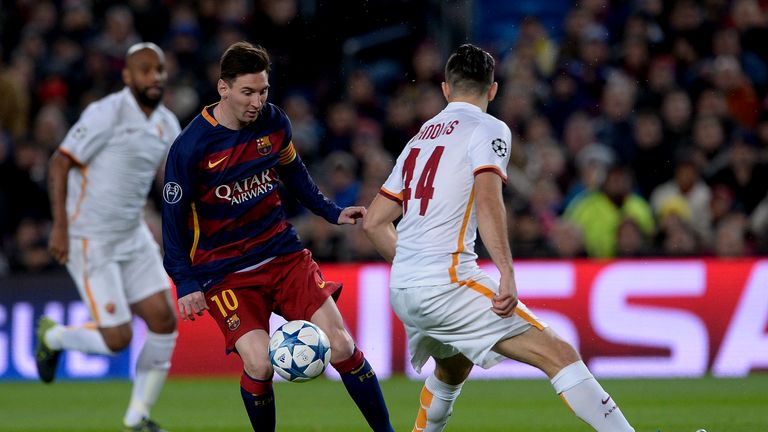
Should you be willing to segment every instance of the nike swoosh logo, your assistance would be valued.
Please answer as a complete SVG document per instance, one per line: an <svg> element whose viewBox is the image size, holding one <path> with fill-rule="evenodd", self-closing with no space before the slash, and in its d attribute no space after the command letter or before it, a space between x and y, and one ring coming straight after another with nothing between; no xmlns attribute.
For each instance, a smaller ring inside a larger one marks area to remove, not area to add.
<svg viewBox="0 0 768 432"><path fill-rule="evenodd" d="M604 405L608 403L608 402L611 398L611 397L609 394L608 397L600 402Z"/></svg>
<svg viewBox="0 0 768 432"><path fill-rule="evenodd" d="M324 281L323 281L317 285L321 289L323 289L325 286L326 282Z"/></svg>
<svg viewBox="0 0 768 432"><path fill-rule="evenodd" d="M223 162L228 156L224 156L224 157L214 162L212 161L208 161L208 168L213 168L217 166Z"/></svg>

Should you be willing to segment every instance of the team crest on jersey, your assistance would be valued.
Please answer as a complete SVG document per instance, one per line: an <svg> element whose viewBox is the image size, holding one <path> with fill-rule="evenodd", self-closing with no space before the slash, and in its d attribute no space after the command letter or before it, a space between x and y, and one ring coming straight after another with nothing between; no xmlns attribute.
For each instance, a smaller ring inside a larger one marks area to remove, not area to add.
<svg viewBox="0 0 768 432"><path fill-rule="evenodd" d="M256 141L258 153L265 156L271 153L272 149L272 145L270 141L268 136L258 138Z"/></svg>
<svg viewBox="0 0 768 432"><path fill-rule="evenodd" d="M182 188L178 183L174 182L169 182L164 185L163 191L163 198L166 203L170 204L174 204L180 201L182 196Z"/></svg>
<svg viewBox="0 0 768 432"><path fill-rule="evenodd" d="M241 321L238 315L237 314L233 314L233 315L227 318L226 321L229 330L231 331L235 331L240 325Z"/></svg>
<svg viewBox="0 0 768 432"><path fill-rule="evenodd" d="M497 138L492 141L491 145L493 150L496 155L503 158L507 155L508 149L507 143L501 138Z"/></svg>

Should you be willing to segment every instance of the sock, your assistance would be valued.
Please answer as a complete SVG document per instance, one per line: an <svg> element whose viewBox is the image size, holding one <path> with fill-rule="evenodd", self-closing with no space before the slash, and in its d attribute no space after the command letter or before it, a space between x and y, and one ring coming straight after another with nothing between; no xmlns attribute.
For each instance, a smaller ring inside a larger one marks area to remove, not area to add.
<svg viewBox="0 0 768 432"><path fill-rule="evenodd" d="M348 359L332 364L339 373L348 392L373 431L394 431L389 420L389 414L375 372L365 358L362 352L355 348L353 355Z"/></svg>
<svg viewBox="0 0 768 432"><path fill-rule="evenodd" d="M275 431L276 423L275 404L274 395L271 378L267 380L260 380L250 377L244 370L241 379L241 396L252 427L254 431L265 432Z"/></svg>
<svg viewBox="0 0 768 432"><path fill-rule="evenodd" d="M107 346L101 334L93 323L80 326L65 326L57 325L45 333L45 342L51 348L57 350L73 350L91 354L104 354L109 355L114 354Z"/></svg>
<svg viewBox="0 0 768 432"><path fill-rule="evenodd" d="M416 432L439 432L443 431L453 411L453 404L460 394L463 383L456 385L447 384L442 382L433 374L427 378L420 394L420 406L413 431Z"/></svg>
<svg viewBox="0 0 768 432"><path fill-rule="evenodd" d="M171 364L170 362L178 333L159 334L147 331L146 339L137 360L135 376L129 405L123 420L126 426L132 426L137 424L144 418L149 417L150 410L155 403L165 382Z"/></svg>
<svg viewBox="0 0 768 432"><path fill-rule="evenodd" d="M553 387L570 409L580 418L599 432L635 432L632 428L615 402L596 380L582 361L578 361L565 367L551 379Z"/></svg>

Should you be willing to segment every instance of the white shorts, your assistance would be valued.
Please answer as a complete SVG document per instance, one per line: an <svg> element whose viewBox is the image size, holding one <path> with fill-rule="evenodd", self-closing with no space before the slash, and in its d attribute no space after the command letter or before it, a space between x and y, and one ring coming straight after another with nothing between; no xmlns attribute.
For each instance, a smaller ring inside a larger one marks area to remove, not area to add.
<svg viewBox="0 0 768 432"><path fill-rule="evenodd" d="M496 343L522 333L533 327L543 330L548 325L540 320L520 301L514 315L505 319L491 311L491 297L498 292L498 282L482 273L464 284L454 283L445 285L407 288L393 288L390 293L392 308L404 324L409 342L412 366L418 373L431 356L439 359L451 357L460 353L477 365L487 369L505 359L502 355L491 351Z"/></svg>
<svg viewBox="0 0 768 432"><path fill-rule="evenodd" d="M146 225L142 224L134 233L116 241L101 241L91 238L70 238L69 259L66 266L75 282L81 297L88 307L92 318L99 327L111 327L130 322L132 317L130 306L158 292L170 289L169 280L164 270L159 248Z"/></svg>

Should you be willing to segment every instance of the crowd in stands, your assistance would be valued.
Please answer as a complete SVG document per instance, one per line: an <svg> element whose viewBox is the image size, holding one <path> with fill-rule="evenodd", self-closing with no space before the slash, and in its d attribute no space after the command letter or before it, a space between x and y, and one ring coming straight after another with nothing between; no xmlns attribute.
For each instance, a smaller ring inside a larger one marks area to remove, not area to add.
<svg viewBox="0 0 768 432"><path fill-rule="evenodd" d="M534 15L508 25L519 27L515 41L487 41L482 45L496 57L500 92L488 111L508 124L514 133L506 191L510 240L516 258L753 256L768 253L768 42L768 2L761 0L636 0L630 1L582 0L565 12L557 33ZM56 267L45 250L50 223L46 187L47 160L87 104L121 87L120 75L127 47L141 40L156 42L166 50L169 75L165 101L184 127L204 106L217 101L218 58L226 45L244 39L265 46L273 55L270 101L284 108L292 122L294 145L324 192L342 206L369 204L393 166L395 157L423 123L446 106L439 87L447 54L456 47L441 48L432 19L436 1L372 1L341 5L295 0L233 0L92 2L88 0L17 1L3 11L0 53L0 275L9 271L38 271ZM380 259L360 229L338 228L304 212L284 196L292 221L318 261L364 261ZM394 26L408 30L401 40L378 46L351 61L341 48L356 35ZM147 204L147 219L159 230L157 189Z"/></svg>

